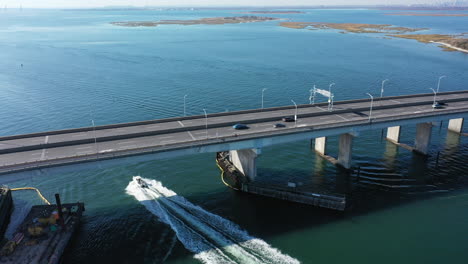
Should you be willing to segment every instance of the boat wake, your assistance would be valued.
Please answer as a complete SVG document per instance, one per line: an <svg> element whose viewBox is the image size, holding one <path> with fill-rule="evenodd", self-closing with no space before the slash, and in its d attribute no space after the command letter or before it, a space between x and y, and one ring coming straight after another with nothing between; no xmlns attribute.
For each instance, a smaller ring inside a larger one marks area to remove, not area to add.
<svg viewBox="0 0 468 264"><path fill-rule="evenodd" d="M135 176L126 189L127 193L134 196L140 202L152 213L160 218L160 220L169 225L176 233L177 237L188 250L195 253L194 257L204 263L271 263L273 264L300 263L299 261L287 255L283 254L278 250L272 247L262 240L251 236L245 231L235 224L217 215L211 213L198 206L194 205L184 198L178 195L174 192L164 187L160 182Z"/></svg>

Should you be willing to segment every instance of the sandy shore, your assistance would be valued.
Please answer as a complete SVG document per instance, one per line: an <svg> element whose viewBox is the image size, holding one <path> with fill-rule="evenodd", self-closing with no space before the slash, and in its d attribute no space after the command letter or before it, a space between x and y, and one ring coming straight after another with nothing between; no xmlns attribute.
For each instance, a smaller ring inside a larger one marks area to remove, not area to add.
<svg viewBox="0 0 468 264"><path fill-rule="evenodd" d="M438 42L430 41L431 43L435 43L443 45L449 48L463 52L468 53L468 50L457 47L447 43L442 42Z"/></svg>

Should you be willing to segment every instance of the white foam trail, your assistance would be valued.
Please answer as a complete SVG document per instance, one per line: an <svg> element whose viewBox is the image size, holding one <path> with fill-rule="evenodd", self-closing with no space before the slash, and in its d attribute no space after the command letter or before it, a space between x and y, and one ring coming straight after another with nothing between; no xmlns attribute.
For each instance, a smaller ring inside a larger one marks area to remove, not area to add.
<svg viewBox="0 0 468 264"><path fill-rule="evenodd" d="M158 181L147 179L142 179L148 184L148 188L142 188L137 181L138 177L134 177L127 187L126 190L128 194L132 195L139 201L151 212L157 216L165 223L171 226L178 238L188 250L196 254L194 257L204 263L269 263L273 264L300 263L299 261L287 255L272 247L262 240L257 238L252 237L245 231L235 224L217 215L211 213L198 206L196 206L174 192L166 188Z"/></svg>

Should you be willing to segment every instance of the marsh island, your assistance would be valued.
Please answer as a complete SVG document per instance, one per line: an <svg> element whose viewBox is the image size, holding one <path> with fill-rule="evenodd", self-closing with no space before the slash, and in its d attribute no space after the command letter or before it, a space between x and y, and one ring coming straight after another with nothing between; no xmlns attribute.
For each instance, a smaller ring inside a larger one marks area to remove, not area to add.
<svg viewBox="0 0 468 264"><path fill-rule="evenodd" d="M348 23L332 23L310 22L281 22L280 26L289 28L300 29L305 29L305 28L313 30L314 29L334 29L341 30L341 33L345 33L349 32L354 33L388 33L401 34L403 33L419 31L425 29L419 28L416 29L404 27L395 27L391 25L385 24L370 24Z"/></svg>
<svg viewBox="0 0 468 264"><path fill-rule="evenodd" d="M114 22L110 23L117 26L134 27L155 27L161 25L210 25L229 24L246 23L261 22L268 21L279 20L279 18L264 17L258 16L238 16L236 17L223 17L205 18L193 20L171 20L149 21L136 21Z"/></svg>
<svg viewBox="0 0 468 264"><path fill-rule="evenodd" d="M381 33L388 34L385 36L397 38L413 39L423 43L434 43L439 44L447 51L460 51L468 53L468 39L462 37L464 35L424 34L405 34L410 33L428 29L424 28L418 28L398 27L386 24L369 24L347 23L332 23L310 22L282 22L279 26L296 29L307 29L311 30L326 29L333 29L340 30L340 33Z"/></svg>

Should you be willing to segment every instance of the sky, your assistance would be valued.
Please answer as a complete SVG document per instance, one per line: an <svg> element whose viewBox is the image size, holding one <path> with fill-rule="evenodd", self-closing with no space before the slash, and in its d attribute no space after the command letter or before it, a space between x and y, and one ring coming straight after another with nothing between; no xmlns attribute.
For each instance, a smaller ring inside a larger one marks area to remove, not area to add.
<svg viewBox="0 0 468 264"><path fill-rule="evenodd" d="M369 0L284 0L0 0L0 6L7 6L13 8L18 7L21 5L25 8L49 8L58 7L62 8L83 7L125 6L182 6L186 7L207 6L297 6L336 5L375 5L379 4L390 5L428 4L447 2L451 2L456 0Z"/></svg>

